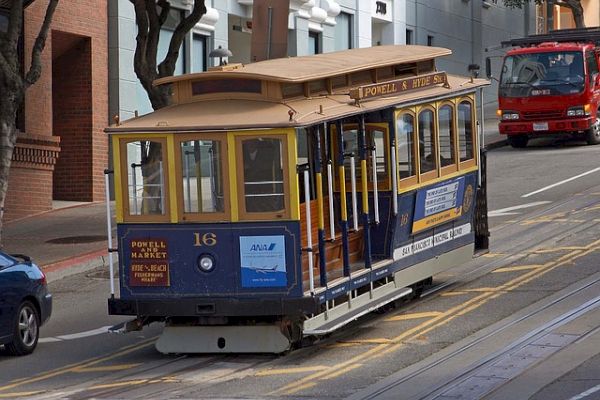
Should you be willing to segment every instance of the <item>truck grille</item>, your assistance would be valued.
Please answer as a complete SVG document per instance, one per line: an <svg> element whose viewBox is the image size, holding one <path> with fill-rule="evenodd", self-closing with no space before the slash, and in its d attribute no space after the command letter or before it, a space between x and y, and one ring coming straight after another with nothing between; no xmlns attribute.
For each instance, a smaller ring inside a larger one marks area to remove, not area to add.
<svg viewBox="0 0 600 400"><path fill-rule="evenodd" d="M524 120L542 120L559 119L563 117L563 111L559 110L542 110L540 111L527 111L522 114Z"/></svg>

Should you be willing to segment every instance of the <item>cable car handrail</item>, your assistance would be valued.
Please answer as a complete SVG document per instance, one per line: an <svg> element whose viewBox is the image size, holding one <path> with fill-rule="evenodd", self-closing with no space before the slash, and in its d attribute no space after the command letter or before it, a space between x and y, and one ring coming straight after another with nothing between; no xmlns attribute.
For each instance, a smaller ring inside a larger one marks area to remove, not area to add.
<svg viewBox="0 0 600 400"><path fill-rule="evenodd" d="M371 149L372 169L373 200L374 204L374 215L375 223L378 224L380 223L379 212L378 195L377 174L377 170L376 149L374 145Z"/></svg>

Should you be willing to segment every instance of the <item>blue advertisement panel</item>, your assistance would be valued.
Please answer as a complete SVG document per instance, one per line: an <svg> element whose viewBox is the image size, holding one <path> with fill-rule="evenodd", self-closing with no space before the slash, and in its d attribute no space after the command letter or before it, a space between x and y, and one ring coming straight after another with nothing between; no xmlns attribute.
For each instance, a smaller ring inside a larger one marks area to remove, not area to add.
<svg viewBox="0 0 600 400"><path fill-rule="evenodd" d="M416 233L433 227L461 216L462 210L465 181L465 177L460 177L417 191L412 232Z"/></svg>
<svg viewBox="0 0 600 400"><path fill-rule="evenodd" d="M278 235L274 236L240 236L240 253L241 279L243 288L270 287L283 287L287 286L287 276L285 246L285 239L283 235Z"/></svg>

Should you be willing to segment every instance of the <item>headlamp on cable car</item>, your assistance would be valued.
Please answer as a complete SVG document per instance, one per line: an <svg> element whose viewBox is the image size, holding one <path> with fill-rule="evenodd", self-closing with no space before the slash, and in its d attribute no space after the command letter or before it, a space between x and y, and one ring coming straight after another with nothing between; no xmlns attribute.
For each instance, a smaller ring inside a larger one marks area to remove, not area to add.
<svg viewBox="0 0 600 400"><path fill-rule="evenodd" d="M502 120L518 120L519 118L519 113L514 111L504 111L504 109L501 113Z"/></svg>
<svg viewBox="0 0 600 400"><path fill-rule="evenodd" d="M203 254L199 256L197 263L198 267L201 271L206 273L211 272L213 271L216 266L216 262L213 256L208 254Z"/></svg>
<svg viewBox="0 0 600 400"><path fill-rule="evenodd" d="M586 104L582 106L570 107L567 111L567 116L569 117L573 117L586 116L590 115L591 108L591 104Z"/></svg>

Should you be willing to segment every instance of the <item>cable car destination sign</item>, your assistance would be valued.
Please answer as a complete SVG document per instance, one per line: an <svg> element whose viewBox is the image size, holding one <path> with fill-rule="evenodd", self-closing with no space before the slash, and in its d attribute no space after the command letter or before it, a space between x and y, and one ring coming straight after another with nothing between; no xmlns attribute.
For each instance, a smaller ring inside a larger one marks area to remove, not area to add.
<svg viewBox="0 0 600 400"><path fill-rule="evenodd" d="M436 72L434 73L426 74L408 78L404 78L380 83L365 85L349 91L349 97L357 101L389 95L397 94L416 89L420 89L441 84L445 87L449 87L446 72Z"/></svg>

